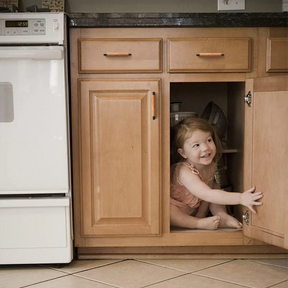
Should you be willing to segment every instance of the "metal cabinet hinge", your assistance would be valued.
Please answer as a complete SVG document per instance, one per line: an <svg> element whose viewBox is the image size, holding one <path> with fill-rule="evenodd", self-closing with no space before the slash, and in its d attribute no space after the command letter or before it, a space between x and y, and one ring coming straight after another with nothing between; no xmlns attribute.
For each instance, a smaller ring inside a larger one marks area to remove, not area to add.
<svg viewBox="0 0 288 288"><path fill-rule="evenodd" d="M251 107L252 101L252 94L250 90L248 93L244 98L244 103L247 103L249 107Z"/></svg>
<svg viewBox="0 0 288 288"><path fill-rule="evenodd" d="M243 221L247 224L245 225L249 225L249 214L250 216L249 211L248 209L246 212L242 214L242 217Z"/></svg>

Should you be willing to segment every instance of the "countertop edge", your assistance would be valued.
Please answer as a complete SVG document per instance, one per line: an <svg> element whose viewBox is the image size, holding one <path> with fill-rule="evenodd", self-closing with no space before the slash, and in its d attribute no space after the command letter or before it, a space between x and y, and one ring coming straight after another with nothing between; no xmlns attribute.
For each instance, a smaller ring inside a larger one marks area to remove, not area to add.
<svg viewBox="0 0 288 288"><path fill-rule="evenodd" d="M74 28L121 27L192 27L288 27L288 12L278 12L276 13L68 13L68 24L70 28Z"/></svg>

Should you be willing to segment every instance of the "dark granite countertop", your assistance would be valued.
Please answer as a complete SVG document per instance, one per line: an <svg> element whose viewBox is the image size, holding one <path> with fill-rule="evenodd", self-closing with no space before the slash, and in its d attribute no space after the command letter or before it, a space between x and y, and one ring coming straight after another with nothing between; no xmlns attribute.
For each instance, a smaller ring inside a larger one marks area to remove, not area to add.
<svg viewBox="0 0 288 288"><path fill-rule="evenodd" d="M69 28L76 28L111 27L288 27L288 12L278 13L72 13L68 14L69 18Z"/></svg>

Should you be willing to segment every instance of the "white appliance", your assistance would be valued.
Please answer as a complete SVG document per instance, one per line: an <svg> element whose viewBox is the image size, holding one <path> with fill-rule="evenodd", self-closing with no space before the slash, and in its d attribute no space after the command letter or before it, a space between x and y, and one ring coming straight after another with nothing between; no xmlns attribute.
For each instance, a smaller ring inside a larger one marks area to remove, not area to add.
<svg viewBox="0 0 288 288"><path fill-rule="evenodd" d="M66 35L66 18L64 13L2 13L0 17L0 264L70 263L73 257L73 243L71 195L69 132L69 114Z"/></svg>

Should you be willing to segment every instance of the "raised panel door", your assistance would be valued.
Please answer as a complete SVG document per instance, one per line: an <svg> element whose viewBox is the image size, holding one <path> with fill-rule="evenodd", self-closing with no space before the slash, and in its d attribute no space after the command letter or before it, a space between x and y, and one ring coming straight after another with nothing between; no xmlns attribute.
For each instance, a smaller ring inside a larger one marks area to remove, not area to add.
<svg viewBox="0 0 288 288"><path fill-rule="evenodd" d="M266 60L266 72L287 72L288 70L288 38L269 38L267 39Z"/></svg>
<svg viewBox="0 0 288 288"><path fill-rule="evenodd" d="M159 80L135 80L91 79L89 80L79 80L80 88L79 100L80 104L81 174L80 180L81 184L81 210L82 223L81 231L83 236L134 235L160 235L160 172L159 159L160 155L159 146L159 127L160 123L158 102L159 98Z"/></svg>
<svg viewBox="0 0 288 288"><path fill-rule="evenodd" d="M251 107L246 106L245 123L245 156L244 160L245 164L244 182L245 190L254 185L257 191L262 191L264 196L262 200L263 205L257 207L257 214L250 213L246 214L247 224L244 223L244 235L284 248L288 249L288 195L287 191L288 181L288 163L287 159L288 147L288 140L287 136L288 126L288 76L276 76L249 80L247 84L247 92L251 90L252 100Z"/></svg>

